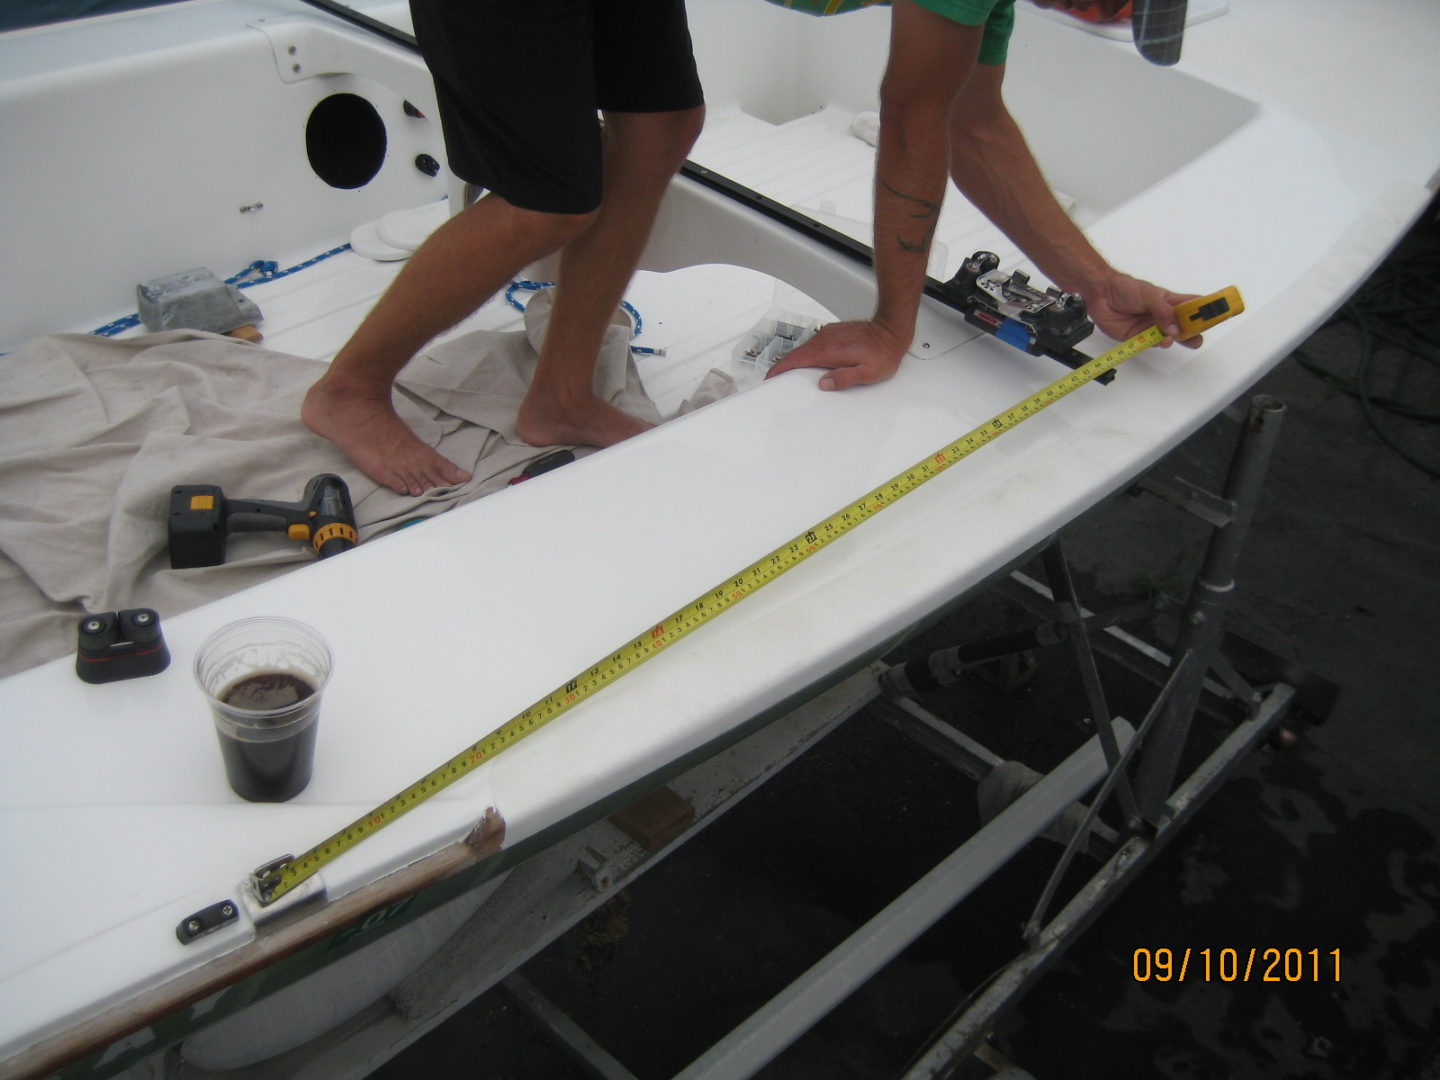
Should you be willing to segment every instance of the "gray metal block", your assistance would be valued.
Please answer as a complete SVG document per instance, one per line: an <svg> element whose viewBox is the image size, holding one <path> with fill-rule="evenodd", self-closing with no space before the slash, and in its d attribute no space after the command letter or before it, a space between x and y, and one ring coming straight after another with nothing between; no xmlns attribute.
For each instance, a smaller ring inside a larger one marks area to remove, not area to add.
<svg viewBox="0 0 1440 1080"><path fill-rule="evenodd" d="M219 279L204 267L191 269L141 283L137 287L138 310L146 327L152 331L187 329L224 333L241 326L259 322L262 317L258 306L237 288Z"/></svg>

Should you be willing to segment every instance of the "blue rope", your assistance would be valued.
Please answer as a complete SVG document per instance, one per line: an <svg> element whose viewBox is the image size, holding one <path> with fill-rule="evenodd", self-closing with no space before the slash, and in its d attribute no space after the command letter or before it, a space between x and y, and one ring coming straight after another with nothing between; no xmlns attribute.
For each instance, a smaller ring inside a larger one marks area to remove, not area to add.
<svg viewBox="0 0 1440 1080"><path fill-rule="evenodd" d="M275 281L308 268L328 258L351 249L347 242L284 270L278 269L278 263L272 260L256 260L231 277L225 279L225 283L243 289L259 284ZM92 336L110 337L136 326L142 321L140 315L136 313L112 321L90 332Z"/></svg>
<svg viewBox="0 0 1440 1080"><path fill-rule="evenodd" d="M539 282L527 280L515 280L506 288L505 299L510 305L523 312L526 308L515 296L517 291L537 292L545 288L555 287L556 282ZM643 330L643 320L638 310L627 301L621 300L621 306L632 318L634 322L633 336L638 336ZM631 345L630 350L633 354L665 356L665 349Z"/></svg>
<svg viewBox="0 0 1440 1080"><path fill-rule="evenodd" d="M92 336L110 337L136 326L142 321L138 312L110 322L90 332Z"/></svg>
<svg viewBox="0 0 1440 1080"><path fill-rule="evenodd" d="M284 270L278 270L278 263L272 260L257 260L225 282L242 289L258 284L278 280L308 268L320 262L349 250L352 245L345 243ZM256 275L252 280L245 280L251 273Z"/></svg>

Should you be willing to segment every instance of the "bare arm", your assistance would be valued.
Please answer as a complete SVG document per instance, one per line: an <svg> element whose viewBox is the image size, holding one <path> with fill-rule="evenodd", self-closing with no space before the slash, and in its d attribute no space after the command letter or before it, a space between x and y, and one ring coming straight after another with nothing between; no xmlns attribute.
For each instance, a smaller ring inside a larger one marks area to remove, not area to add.
<svg viewBox="0 0 1440 1080"><path fill-rule="evenodd" d="M832 324L772 369L770 376L801 366L833 369L819 383L826 390L885 380L896 371L913 337L933 232L948 176L983 213L1012 239L1053 283L1085 297L1089 314L1106 334L1122 340L1155 324L1171 336L1178 334L1172 307L1192 294L1174 293L1116 270L1098 253L1057 202L1001 95L1005 67L977 64L982 29L959 25L905 0L893 0L889 59L881 91L881 130L876 169L874 253L878 300L871 320Z"/></svg>
<svg viewBox="0 0 1440 1080"><path fill-rule="evenodd" d="M878 294L876 310L869 321L834 323L771 370L771 376L796 367L826 367L834 370L820 381L823 389L836 389L883 380L894 374L912 339L925 278L931 240L949 178L949 123L954 102L975 69L983 29L960 25L904 0L893 0L890 51L881 93L881 130L876 164L874 258Z"/></svg>
<svg viewBox="0 0 1440 1080"><path fill-rule="evenodd" d="M899 341L901 356L912 340L934 232L949 179L951 115L956 102L979 69L976 62L983 29L963 26L903 0L893 6L890 57L880 91L881 129L876 162L874 252L878 297L873 321Z"/></svg>
<svg viewBox="0 0 1440 1080"><path fill-rule="evenodd" d="M1112 268L1059 205L1001 96L1004 67L980 67L957 99L950 126L951 176L968 199L1021 248L1043 274L1062 289L1084 295L1090 315L1105 333L1121 341L1155 324L1172 337L1180 332L1172 308L1190 295L1170 292Z"/></svg>

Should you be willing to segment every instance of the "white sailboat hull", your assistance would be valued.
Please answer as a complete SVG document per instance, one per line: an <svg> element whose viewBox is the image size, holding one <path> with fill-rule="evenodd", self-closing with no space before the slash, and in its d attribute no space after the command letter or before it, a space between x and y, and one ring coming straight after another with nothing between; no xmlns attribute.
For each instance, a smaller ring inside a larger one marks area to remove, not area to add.
<svg viewBox="0 0 1440 1080"><path fill-rule="evenodd" d="M980 334L945 307L926 301L912 355L891 382L834 395L817 391L815 372L789 373L546 476L189 611L162 613L173 663L163 675L96 687L79 682L66 655L0 681L0 849L12 871L0 909L0 1065L24 1071L83 1051L101 1075L248 1002L254 987L198 983L171 1028L140 1010L110 1050L86 1040L96 1021L265 939L249 917L186 946L173 933L181 918L235 892L249 869L325 838L693 598L1062 372ZM1179 71L1154 70L1119 44L1022 16L1010 69L1011 103L1055 185L1112 262L1178 290L1240 285L1249 309L1196 351L1153 352L1129 363L1112 386L1089 386L944 474L817 557L324 867L325 897L334 904L464 838L493 806L505 822L502 855L465 878L471 888L533 853L886 651L909 628L978 588L1146 468L1235 399L1322 321L1387 252L1433 195L1440 138L1440 79L1402 44L1372 68L1379 80L1405 80L1402 102L1375 89L1336 90L1326 50L1352 32L1344 3L1313 1L1293 27L1294 4L1233 13L1195 28ZM0 166L10 197L0 201L2 349L47 332L86 330L132 310L134 283L202 263L226 275L259 257L290 265L344 242L355 225L464 190L415 166L418 155L444 158L435 113L427 74L413 54L285 0L219 0L0 37ZM884 13L815 21L764 4L691 0L692 24L713 117L694 158L762 193L864 234L867 147L840 134L833 159L803 144L872 107L883 54ZM778 292L774 282L714 263L768 274L840 318L867 313L874 290L866 268L684 177L675 180L631 298L646 314L678 384L722 358ZM337 656L313 783L285 805L246 804L229 791L190 668L198 643L224 623L255 614L297 616L322 630ZM307 295L297 276L269 302L268 347L328 359L393 271L350 252L335 257ZM351 191L319 180L303 134L316 105L335 92L369 100L388 130L384 158L373 180ZM1020 254L952 200L940 233L950 264L984 246L1018 267ZM1417 3L1366 16L1411 42L1440 40L1437 11ZM1315 47L1272 54L1254 42L1285 30ZM469 325L509 329L515 316L496 304ZM315 946L290 971L326 964ZM403 8L367 9L402 22Z"/></svg>

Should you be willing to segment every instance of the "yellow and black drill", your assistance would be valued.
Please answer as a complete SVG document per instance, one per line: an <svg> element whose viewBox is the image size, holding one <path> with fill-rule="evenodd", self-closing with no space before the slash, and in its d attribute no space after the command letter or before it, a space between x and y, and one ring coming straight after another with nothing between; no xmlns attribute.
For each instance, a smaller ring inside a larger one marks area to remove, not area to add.
<svg viewBox="0 0 1440 1080"><path fill-rule="evenodd" d="M346 482L336 474L320 474L308 481L302 500L297 503L228 499L217 485L178 485L172 488L169 511L169 548L172 569L180 569L220 565L224 560L228 536L233 532L283 531L293 540L308 541L321 559L352 549L358 542L355 516Z"/></svg>

